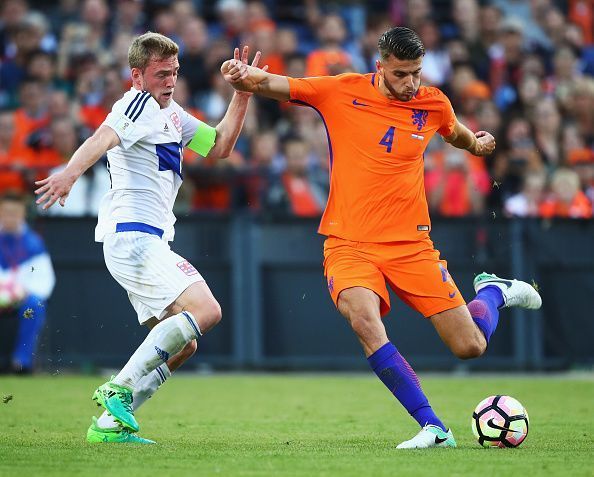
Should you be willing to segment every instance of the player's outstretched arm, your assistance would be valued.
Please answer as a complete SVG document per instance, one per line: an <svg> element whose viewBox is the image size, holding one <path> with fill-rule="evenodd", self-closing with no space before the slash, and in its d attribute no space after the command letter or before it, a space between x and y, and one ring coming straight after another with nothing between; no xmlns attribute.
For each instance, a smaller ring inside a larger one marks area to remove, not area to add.
<svg viewBox="0 0 594 477"><path fill-rule="evenodd" d="M236 91L232 98L224 117L216 127L216 133L215 144L209 152L207 157L212 158L226 158L231 154L242 128L247 110L250 96L252 96L252 92L240 91ZM239 53L239 48L234 49L234 60L247 67L248 56L249 52L248 47L244 47L240 60ZM266 72L267 66L265 66L261 69L258 66L261 54L258 50L250 67L258 71Z"/></svg>
<svg viewBox="0 0 594 477"><path fill-rule="evenodd" d="M73 185L76 181L83 173L100 159L107 151L120 143L120 140L115 131L106 125L102 125L97 129L93 135L89 138L77 149L68 163L66 168L40 181L36 181L36 185L40 187L34 191L39 197L35 203L42 204L44 210L50 207L57 201L63 206Z"/></svg>
<svg viewBox="0 0 594 477"><path fill-rule="evenodd" d="M221 72L225 80L234 87L237 91L241 91L260 95L281 101L288 101L290 97L289 82L286 76L278 75L266 72L266 68L260 69L254 66L247 65L247 63L234 58L234 59L225 61L221 67ZM246 45L243 50L247 56L248 48ZM258 58L260 52L257 52Z"/></svg>
<svg viewBox="0 0 594 477"><path fill-rule="evenodd" d="M494 151L496 144L494 137L489 133L485 131L480 131L474 133L460 122L456 121L453 133L443 139L447 142L458 148L467 150L472 154L476 156L483 156L491 154Z"/></svg>

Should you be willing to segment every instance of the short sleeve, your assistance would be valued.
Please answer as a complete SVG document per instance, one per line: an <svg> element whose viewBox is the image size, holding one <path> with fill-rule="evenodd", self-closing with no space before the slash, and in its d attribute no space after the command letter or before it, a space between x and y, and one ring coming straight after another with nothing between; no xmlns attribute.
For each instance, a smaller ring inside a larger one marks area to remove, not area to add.
<svg viewBox="0 0 594 477"><path fill-rule="evenodd" d="M437 132L444 137L450 136L453 132L457 120L452 106L449 100L445 94L441 93L443 108L442 121L440 126Z"/></svg>
<svg viewBox="0 0 594 477"><path fill-rule="evenodd" d="M149 92L133 91L129 91L122 99L115 103L111 111L103 123L114 130L120 139L120 144L124 149L128 149L137 142L152 134L154 127L154 119L160 108L158 104L151 96Z"/></svg>
<svg viewBox="0 0 594 477"><path fill-rule="evenodd" d="M190 114L186 110L181 109L180 114L181 118L182 134L182 143L184 146L187 145L199 129L200 125L204 123Z"/></svg>
<svg viewBox="0 0 594 477"><path fill-rule="evenodd" d="M298 78L288 78L290 90L290 100L293 102L302 102L310 105L315 106L321 103L338 87L339 77L335 76L322 76L320 77Z"/></svg>

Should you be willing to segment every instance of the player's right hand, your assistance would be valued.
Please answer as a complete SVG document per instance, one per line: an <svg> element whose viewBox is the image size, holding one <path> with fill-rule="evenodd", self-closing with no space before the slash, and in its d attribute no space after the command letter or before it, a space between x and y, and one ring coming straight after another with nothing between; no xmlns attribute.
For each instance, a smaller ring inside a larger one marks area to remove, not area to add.
<svg viewBox="0 0 594 477"><path fill-rule="evenodd" d="M41 187L35 190L35 194L41 196L35 201L38 205L43 204L41 209L45 210L52 206L57 200L62 207L63 207L73 185L77 178L67 167L61 171L54 174L42 180L34 182L36 185Z"/></svg>
<svg viewBox="0 0 594 477"><path fill-rule="evenodd" d="M486 131L479 131L475 133L477 141L476 153L473 155L479 156L483 156L490 155L495 150L496 144L495 137Z"/></svg>

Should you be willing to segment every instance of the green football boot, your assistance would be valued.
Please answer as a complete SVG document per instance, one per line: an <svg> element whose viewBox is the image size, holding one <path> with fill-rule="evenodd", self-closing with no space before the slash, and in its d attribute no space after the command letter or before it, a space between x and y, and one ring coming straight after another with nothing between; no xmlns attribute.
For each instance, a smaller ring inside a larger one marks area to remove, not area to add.
<svg viewBox="0 0 594 477"><path fill-rule="evenodd" d="M91 443L122 443L145 444L155 444L155 441L154 441L137 436L131 433L129 429L120 427L111 429L106 429L100 428L97 424L97 419L94 415L92 418L92 423L87 432L87 441Z"/></svg>
<svg viewBox="0 0 594 477"><path fill-rule="evenodd" d="M529 309L539 309L542 304L542 299L538 292L533 286L526 282L514 279L504 279L492 274L484 272L474 277L473 284L476 294L483 288L487 286L496 286L501 290L504 301L504 307L511 307L516 306Z"/></svg>
<svg viewBox="0 0 594 477"><path fill-rule="evenodd" d="M132 405L133 396L131 390L127 388L111 382L106 382L98 388L94 393L92 399L96 401L98 405L103 406L113 417L117 421L127 428L134 432L139 431L139 426L134 416Z"/></svg>
<svg viewBox="0 0 594 477"><path fill-rule="evenodd" d="M444 431L438 426L427 424L412 439L403 442L398 445L396 449L411 449L434 448L455 448L457 445L451 430Z"/></svg>

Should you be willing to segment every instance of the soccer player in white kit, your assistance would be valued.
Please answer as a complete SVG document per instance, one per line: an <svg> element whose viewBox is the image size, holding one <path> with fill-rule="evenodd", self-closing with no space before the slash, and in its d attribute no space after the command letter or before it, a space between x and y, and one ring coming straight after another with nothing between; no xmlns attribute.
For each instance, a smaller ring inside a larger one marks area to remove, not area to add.
<svg viewBox="0 0 594 477"><path fill-rule="evenodd" d="M91 442L121 442L154 443L134 434L139 428L133 412L154 393L170 374L196 351L196 340L221 320L221 309L201 275L187 260L173 252L167 243L173 239L175 218L172 209L182 178L182 150L185 145L203 156L222 158L229 156L241 130L251 94L235 92L224 117L215 129L191 116L172 99L178 72L178 45L164 35L148 32L136 38L128 51L133 87L116 103L102 125L74 154L65 169L37 183L38 202L45 210L57 201L63 206L75 181L107 152L112 186L102 200L95 235L96 241L102 242L107 269L126 291L141 324L147 324L151 329L145 340L118 374L95 391L93 399L106 410L98 420L94 417L86 439ZM247 63L247 49L240 60ZM253 65L257 65L260 55L256 54ZM235 49L235 59L239 61L239 50Z"/></svg>

